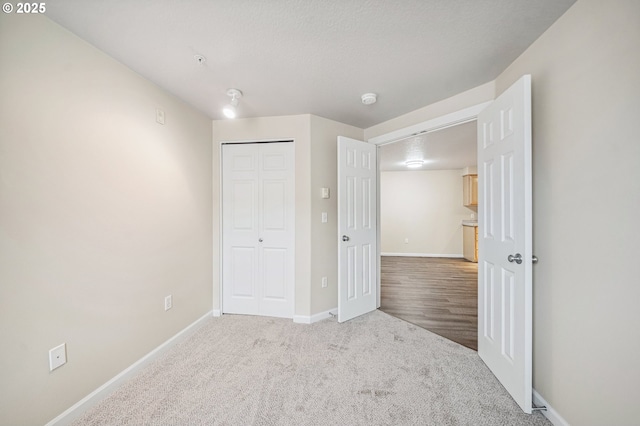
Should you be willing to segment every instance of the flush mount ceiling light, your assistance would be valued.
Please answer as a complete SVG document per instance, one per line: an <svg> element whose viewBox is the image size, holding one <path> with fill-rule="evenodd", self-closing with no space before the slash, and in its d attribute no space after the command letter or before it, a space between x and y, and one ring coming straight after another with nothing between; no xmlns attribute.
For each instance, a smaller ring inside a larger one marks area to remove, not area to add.
<svg viewBox="0 0 640 426"><path fill-rule="evenodd" d="M421 167L424 163L424 161L422 160L409 160L405 162L405 166L409 168L417 168Z"/></svg>
<svg viewBox="0 0 640 426"><path fill-rule="evenodd" d="M376 102L377 100L377 94L373 93L366 93L361 96L362 103L365 105L370 105Z"/></svg>
<svg viewBox="0 0 640 426"><path fill-rule="evenodd" d="M223 112L224 116L231 119L236 118L237 114L236 108L238 104L239 100L243 95L241 91L237 89L228 89L226 93L231 99L230 103L223 107Z"/></svg>

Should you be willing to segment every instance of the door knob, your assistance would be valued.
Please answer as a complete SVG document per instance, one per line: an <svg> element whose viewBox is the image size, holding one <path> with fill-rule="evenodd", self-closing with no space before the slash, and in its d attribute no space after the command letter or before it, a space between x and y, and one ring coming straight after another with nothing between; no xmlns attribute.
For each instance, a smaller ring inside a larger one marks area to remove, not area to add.
<svg viewBox="0 0 640 426"><path fill-rule="evenodd" d="M343 235L342 237L342 241L346 242L350 240L350 237L346 235Z"/></svg>
<svg viewBox="0 0 640 426"><path fill-rule="evenodd" d="M510 262L514 262L515 260L515 263L520 264L522 263L522 257L520 253L516 253L515 255L509 255L508 257L508 261Z"/></svg>

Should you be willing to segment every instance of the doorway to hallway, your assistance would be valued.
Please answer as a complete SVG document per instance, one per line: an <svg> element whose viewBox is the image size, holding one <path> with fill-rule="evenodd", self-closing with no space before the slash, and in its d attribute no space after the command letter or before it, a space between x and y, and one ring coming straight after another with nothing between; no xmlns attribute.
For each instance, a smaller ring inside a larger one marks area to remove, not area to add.
<svg viewBox="0 0 640 426"><path fill-rule="evenodd" d="M477 351L477 276L478 264L457 258L404 257L393 256L381 256L381 303L380 310L414 324Z"/></svg>

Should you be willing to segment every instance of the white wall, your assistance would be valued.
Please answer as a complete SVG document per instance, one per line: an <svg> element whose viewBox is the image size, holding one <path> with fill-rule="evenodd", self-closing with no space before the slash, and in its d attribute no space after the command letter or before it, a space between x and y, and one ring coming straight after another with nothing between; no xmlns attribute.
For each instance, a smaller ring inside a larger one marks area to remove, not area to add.
<svg viewBox="0 0 640 426"><path fill-rule="evenodd" d="M639 255L640 228L637 220L640 207L640 2L633 0L600 1L596 0L579 0L496 80L498 94L526 72L532 74L533 119L533 210L534 251L540 260L534 268L534 386L569 423L575 425L638 425L637 397L640 380L640 308L640 282L636 268Z"/></svg>
<svg viewBox="0 0 640 426"><path fill-rule="evenodd" d="M0 423L8 425L34 425L46 423L211 309L212 228L210 120L43 16L0 14L0 343ZM68 363L50 374L48 367L48 350L64 342L67 346ZM162 302L166 294L173 294L173 309L165 313ZM166 112L166 125L155 123L156 107Z"/></svg>
<svg viewBox="0 0 640 426"><path fill-rule="evenodd" d="M463 206L463 180L460 170L441 170L439 171L386 171L380 173L381 252L385 254L417 254L450 257L462 257L463 251L462 220L469 220L474 211ZM409 242L405 243L407 237Z"/></svg>

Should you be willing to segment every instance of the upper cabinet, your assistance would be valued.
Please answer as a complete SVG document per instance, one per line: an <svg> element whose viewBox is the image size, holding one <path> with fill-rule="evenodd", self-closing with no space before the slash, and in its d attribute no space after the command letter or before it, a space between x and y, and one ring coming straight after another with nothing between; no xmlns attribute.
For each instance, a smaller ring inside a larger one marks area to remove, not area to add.
<svg viewBox="0 0 640 426"><path fill-rule="evenodd" d="M477 174L468 174L463 176L463 205L467 207L473 207L477 206L478 202L478 183Z"/></svg>

